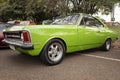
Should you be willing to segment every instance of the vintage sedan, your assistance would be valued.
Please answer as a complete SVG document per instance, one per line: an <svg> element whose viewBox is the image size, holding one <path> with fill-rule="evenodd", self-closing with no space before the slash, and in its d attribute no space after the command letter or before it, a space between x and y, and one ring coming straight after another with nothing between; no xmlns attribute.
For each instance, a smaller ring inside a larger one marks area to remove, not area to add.
<svg viewBox="0 0 120 80"><path fill-rule="evenodd" d="M4 33L5 38L4 41L10 45L11 49L16 50L22 53L28 54L32 56L36 56L40 55L41 60L45 63L49 65L54 65L58 64L62 61L65 54L77 51L85 50L94 48L101 47L101 49L105 51L109 51L111 47L111 43L117 39L116 33L111 30L99 19L86 14L80 13L76 14L74 14L63 17L56 18L50 25L32 25L35 27L24 26L18 27L14 27L7 29Z"/></svg>

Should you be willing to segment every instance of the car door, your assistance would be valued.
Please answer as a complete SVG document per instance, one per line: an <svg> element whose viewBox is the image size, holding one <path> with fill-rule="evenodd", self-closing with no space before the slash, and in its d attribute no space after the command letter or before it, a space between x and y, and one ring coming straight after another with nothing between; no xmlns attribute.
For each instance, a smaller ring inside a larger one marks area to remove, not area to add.
<svg viewBox="0 0 120 80"><path fill-rule="evenodd" d="M78 31L79 45L85 46L83 45L89 45L87 46L92 45L96 46L101 43L101 35L102 37L101 32L101 27L102 29L103 25L99 24L99 21L93 17L91 16L87 16L85 15L82 19L80 24L78 28Z"/></svg>

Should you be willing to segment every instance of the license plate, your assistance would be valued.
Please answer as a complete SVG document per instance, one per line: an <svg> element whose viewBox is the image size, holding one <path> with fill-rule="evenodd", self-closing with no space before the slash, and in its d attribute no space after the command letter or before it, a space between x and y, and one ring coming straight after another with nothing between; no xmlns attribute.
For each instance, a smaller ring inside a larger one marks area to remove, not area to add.
<svg viewBox="0 0 120 80"><path fill-rule="evenodd" d="M13 50L15 50L15 47L11 45L8 46Z"/></svg>

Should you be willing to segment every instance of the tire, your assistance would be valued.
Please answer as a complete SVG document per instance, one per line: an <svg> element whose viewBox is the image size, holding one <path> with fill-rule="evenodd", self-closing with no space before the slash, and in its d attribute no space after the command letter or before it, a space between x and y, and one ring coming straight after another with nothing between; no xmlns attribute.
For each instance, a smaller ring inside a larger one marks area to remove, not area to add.
<svg viewBox="0 0 120 80"><path fill-rule="evenodd" d="M41 54L40 57L43 62L48 65L52 66L53 65L57 65L58 64L62 62L60 61L62 61L65 54L65 45L64 44L61 40L57 39L53 39L51 40L47 43L43 49Z"/></svg>
<svg viewBox="0 0 120 80"><path fill-rule="evenodd" d="M102 50L105 51L109 51L111 48L111 39L107 39L102 47Z"/></svg>

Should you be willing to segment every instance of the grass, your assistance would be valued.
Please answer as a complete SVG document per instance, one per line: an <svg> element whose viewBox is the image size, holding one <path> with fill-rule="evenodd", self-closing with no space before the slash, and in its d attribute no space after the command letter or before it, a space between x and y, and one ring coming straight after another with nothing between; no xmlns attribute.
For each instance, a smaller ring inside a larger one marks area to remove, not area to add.
<svg viewBox="0 0 120 80"><path fill-rule="evenodd" d="M115 26L111 27L111 25L109 28L117 32L119 40L120 40L120 26Z"/></svg>
<svg viewBox="0 0 120 80"><path fill-rule="evenodd" d="M115 48L120 49L120 26L111 26L113 27L110 26L109 28L116 32L117 32L118 38L118 40L113 43L112 46Z"/></svg>

